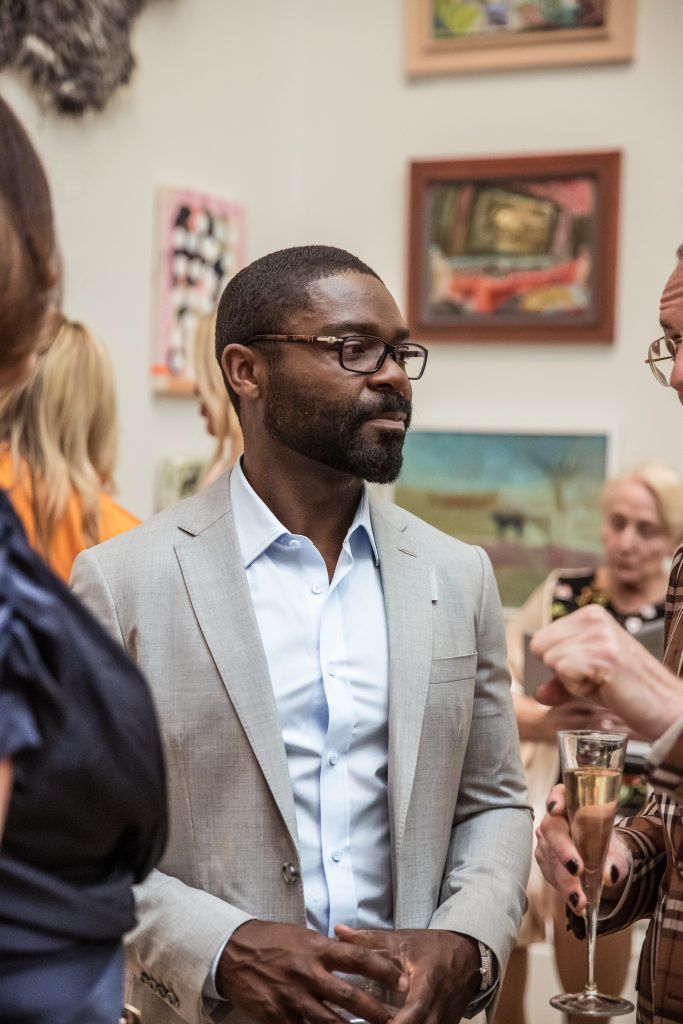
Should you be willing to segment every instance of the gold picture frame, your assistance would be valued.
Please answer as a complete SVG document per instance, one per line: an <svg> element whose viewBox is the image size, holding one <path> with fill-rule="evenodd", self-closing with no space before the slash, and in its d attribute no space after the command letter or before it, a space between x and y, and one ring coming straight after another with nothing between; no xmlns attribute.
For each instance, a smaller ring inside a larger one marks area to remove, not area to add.
<svg viewBox="0 0 683 1024"><path fill-rule="evenodd" d="M636 11L636 0L603 0L602 23L591 27L549 29L545 27L538 31L511 31L503 26L498 31L494 25L487 25L486 31L448 35L440 38L434 26L438 3L442 3L454 10L476 6L457 0L406 0L405 70L409 76L456 74L602 63L623 63L633 60ZM489 8L504 7L504 4L491 4ZM525 8L532 8L535 4L526 4Z"/></svg>

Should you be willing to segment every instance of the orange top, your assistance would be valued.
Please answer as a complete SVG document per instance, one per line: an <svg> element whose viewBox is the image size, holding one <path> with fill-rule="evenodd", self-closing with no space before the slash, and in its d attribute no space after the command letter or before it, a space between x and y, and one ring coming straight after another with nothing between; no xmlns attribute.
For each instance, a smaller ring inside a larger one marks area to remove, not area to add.
<svg viewBox="0 0 683 1024"><path fill-rule="evenodd" d="M68 582L73 562L78 554L88 546L82 527L80 497L74 492L69 499L65 513L56 526L50 543L48 562L54 572ZM36 550L36 533L28 474L21 474L25 478L21 483L15 480L14 466L9 451L0 449L0 487L6 491L26 531L29 542ZM105 541L138 525L141 521L117 504L108 494L102 492L100 496L99 539Z"/></svg>

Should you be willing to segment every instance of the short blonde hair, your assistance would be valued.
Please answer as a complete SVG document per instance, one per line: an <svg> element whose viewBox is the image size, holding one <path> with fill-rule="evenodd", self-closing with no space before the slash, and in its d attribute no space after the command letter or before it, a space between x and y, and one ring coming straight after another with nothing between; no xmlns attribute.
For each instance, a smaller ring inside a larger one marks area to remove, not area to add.
<svg viewBox="0 0 683 1024"><path fill-rule="evenodd" d="M640 483L651 493L666 531L677 545L683 540L683 479L679 473L670 466L654 461L647 461L605 482L601 494L601 507L604 512L618 484L634 480Z"/></svg>
<svg viewBox="0 0 683 1024"><path fill-rule="evenodd" d="M94 334L82 324L64 321L50 347L39 357L35 370L25 385L0 397L0 439L9 445L16 473L23 469L28 473L38 547L46 558L54 528L65 512L72 493L76 492L81 500L83 530L89 545L99 542L99 497L101 490L114 490L113 477L117 452L117 421L115 387L112 367L104 347Z"/></svg>
<svg viewBox="0 0 683 1024"><path fill-rule="evenodd" d="M216 311L200 316L195 336L194 356L196 387L201 402L205 405L216 440L216 448L204 473L205 477L222 461L226 462L226 466L234 462L243 451L243 438L238 418L227 391L221 370L216 357L215 350ZM229 449L226 453L226 447L229 443Z"/></svg>

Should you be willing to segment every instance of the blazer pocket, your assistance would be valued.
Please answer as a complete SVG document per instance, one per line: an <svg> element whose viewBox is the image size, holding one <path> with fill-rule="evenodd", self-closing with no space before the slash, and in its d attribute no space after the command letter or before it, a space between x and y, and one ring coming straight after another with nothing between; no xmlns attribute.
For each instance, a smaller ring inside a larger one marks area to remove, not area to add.
<svg viewBox="0 0 683 1024"><path fill-rule="evenodd" d="M477 662L477 652L473 653L453 657L437 658L432 661L430 680L430 685L448 683L475 677Z"/></svg>

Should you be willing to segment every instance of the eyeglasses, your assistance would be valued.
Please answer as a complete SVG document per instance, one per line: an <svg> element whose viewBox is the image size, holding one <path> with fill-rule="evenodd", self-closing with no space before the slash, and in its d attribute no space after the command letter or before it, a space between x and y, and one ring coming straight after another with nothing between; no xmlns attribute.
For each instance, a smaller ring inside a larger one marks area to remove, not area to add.
<svg viewBox="0 0 683 1024"><path fill-rule="evenodd" d="M404 371L409 379L414 380L420 379L424 371L428 356L428 350L424 346L410 342L391 345L376 337L368 335L322 336L291 334L256 334L245 340L243 344L262 341L288 342L309 344L321 343L337 351L341 367L352 372L364 374L373 374L381 368L388 355Z"/></svg>
<svg viewBox="0 0 683 1024"><path fill-rule="evenodd" d="M649 347L646 361L657 381L663 386L670 387L670 379L681 340L675 341L664 336L652 342ZM663 367L656 364L664 364Z"/></svg>

